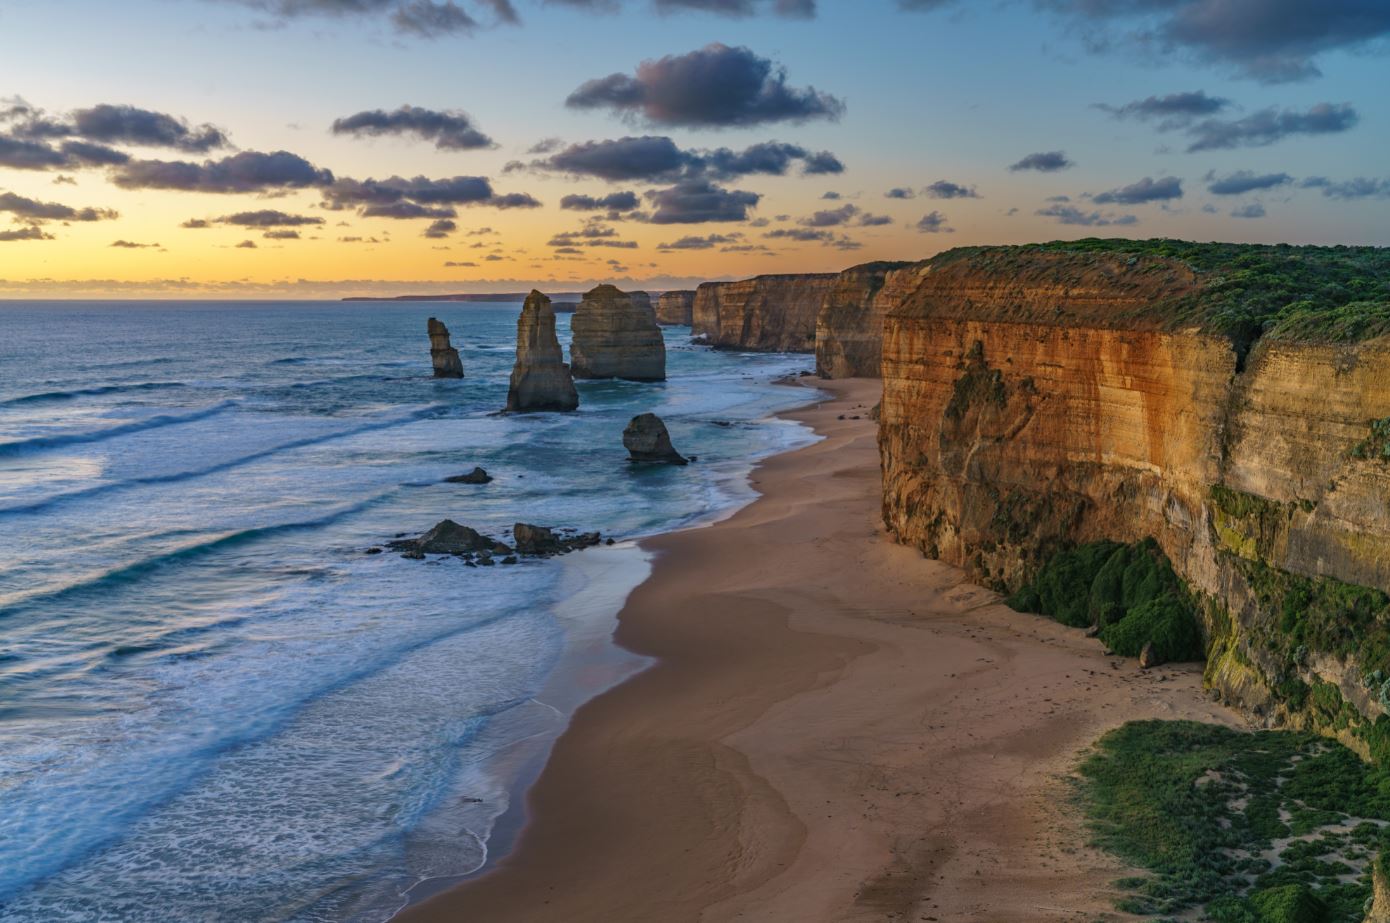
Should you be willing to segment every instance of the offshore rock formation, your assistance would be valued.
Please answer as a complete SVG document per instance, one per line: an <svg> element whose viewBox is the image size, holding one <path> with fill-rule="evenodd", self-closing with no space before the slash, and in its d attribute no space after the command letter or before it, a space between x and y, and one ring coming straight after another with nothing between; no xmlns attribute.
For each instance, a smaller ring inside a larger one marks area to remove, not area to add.
<svg viewBox="0 0 1390 923"><path fill-rule="evenodd" d="M912 269L916 279L885 319L880 437L884 521L896 537L1000 590L1017 590L1051 555L1075 542L1156 540L1200 602L1207 647L1206 681L1227 699L1269 722L1332 733L1367 756L1390 759L1390 754L1390 541L1390 336L1385 335L1390 303L1354 305L1315 317L1301 330L1277 326L1259 337L1259 322L1239 317L1262 297L1258 287L1230 301L1229 261L1200 270L1136 244L1115 243L1112 252L1048 247L956 250ZM1283 277L1321 289L1329 278L1353 279L1350 289L1385 298L1390 257L1310 248L1246 248L1267 264L1240 267L1244 280L1269 278L1279 307L1298 298L1282 293ZM1339 268L1305 267L1315 260L1368 262ZM1342 323L1347 313L1373 319L1369 326Z"/></svg>
<svg viewBox="0 0 1390 923"><path fill-rule="evenodd" d="M556 336L556 320L549 298L534 289L525 300L518 322L516 362L511 377L506 408L508 412L572 411L578 408L578 396Z"/></svg>
<svg viewBox="0 0 1390 923"><path fill-rule="evenodd" d="M691 325L693 308L695 297L695 291L682 290L664 292L657 298L656 313L658 323L664 325L680 325L687 326Z"/></svg>
<svg viewBox="0 0 1390 923"><path fill-rule="evenodd" d="M816 319L815 342L817 373L826 378L880 377L883 319L887 310L897 305L916 284L918 274L929 265L898 262L874 262L850 268L839 274L824 297Z"/></svg>
<svg viewBox="0 0 1390 923"><path fill-rule="evenodd" d="M558 534L551 528L516 522L513 529L513 536L518 554L530 556L550 556L563 554L600 544L600 532L581 533L568 536Z"/></svg>
<svg viewBox="0 0 1390 923"><path fill-rule="evenodd" d="M766 275L742 281L704 283L698 287L692 311L692 332L714 347L755 351L815 352L816 319L824 298L836 281L837 273L822 274Z"/></svg>
<svg viewBox="0 0 1390 923"><path fill-rule="evenodd" d="M464 378L463 366L457 349L451 346L449 332L446 326L435 318L429 317L427 324L427 330L430 341L434 378Z"/></svg>
<svg viewBox="0 0 1390 923"><path fill-rule="evenodd" d="M629 461L685 465L689 462L675 450L664 422L656 414L645 413L633 417L623 432L623 445L629 451Z"/></svg>
<svg viewBox="0 0 1390 923"><path fill-rule="evenodd" d="M666 377L664 341L649 298L644 292L625 293L610 285L600 285L587 294L572 318L571 371L575 378L593 379L618 378L636 381L664 381Z"/></svg>

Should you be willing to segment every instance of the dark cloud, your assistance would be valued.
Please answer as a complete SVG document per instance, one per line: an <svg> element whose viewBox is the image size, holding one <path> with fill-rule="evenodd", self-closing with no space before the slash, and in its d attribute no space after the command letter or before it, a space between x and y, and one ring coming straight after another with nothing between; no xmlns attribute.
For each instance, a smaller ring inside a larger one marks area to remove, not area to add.
<svg viewBox="0 0 1390 923"><path fill-rule="evenodd" d="M842 234L837 234L833 231L808 228L783 228L764 233L763 237L769 239L781 239L799 242L818 242L825 246L841 250L854 250L862 248L862 244Z"/></svg>
<svg viewBox="0 0 1390 923"><path fill-rule="evenodd" d="M842 101L809 87L802 89L787 86L785 70L746 48L715 43L687 54L642 61L633 77L617 73L585 82L566 99L567 107L579 109L606 108L659 125L712 127L749 126L782 121L800 122L818 118L838 119L845 109Z"/></svg>
<svg viewBox="0 0 1390 923"><path fill-rule="evenodd" d="M560 209L592 212L599 211L623 212L636 210L640 203L636 192L622 191L599 197L577 194L565 195L560 202Z"/></svg>
<svg viewBox="0 0 1390 923"><path fill-rule="evenodd" d="M704 170L720 180L755 174L785 176L793 162L801 161L803 175L818 175L844 172L843 164L830 152L811 153L801 146L779 142L762 142L738 152L726 148L690 153L692 170Z"/></svg>
<svg viewBox="0 0 1390 923"><path fill-rule="evenodd" d="M468 261L446 261L444 264L445 267L454 268L476 267L478 265L476 262Z"/></svg>
<svg viewBox="0 0 1390 923"><path fill-rule="evenodd" d="M1094 106L1120 119L1132 118L1147 121L1157 120L1159 130L1169 130L1186 126L1197 118L1213 115L1231 106L1231 101L1221 97L1208 96L1204 91L1191 91L1160 96L1152 96L1117 106L1099 103Z"/></svg>
<svg viewBox="0 0 1390 923"><path fill-rule="evenodd" d="M161 245L157 243L139 243L121 239L113 242L108 246L113 248L128 249L136 249L159 248Z"/></svg>
<svg viewBox="0 0 1390 923"><path fill-rule="evenodd" d="M1193 140L1186 150L1191 152L1271 145L1293 135L1312 135L1346 132L1359 122L1359 115L1350 104L1318 103L1305 112L1269 108L1239 119L1228 120L1210 119L1193 124L1186 132Z"/></svg>
<svg viewBox="0 0 1390 923"><path fill-rule="evenodd" d="M1063 151L1042 152L1031 153L1013 164L1008 168L1012 171L1034 170L1044 172L1055 172L1074 166L1074 162L1068 159Z"/></svg>
<svg viewBox="0 0 1390 923"><path fill-rule="evenodd" d="M842 197L840 193L835 191L828 191L822 194L821 199L829 201L836 201L841 199Z"/></svg>
<svg viewBox="0 0 1390 923"><path fill-rule="evenodd" d="M454 218L458 214L451 206L467 206L482 205L500 208L526 208L539 206L539 202L526 193L496 194L487 177L459 176L435 180L420 175L410 179L394 176L382 180L339 179L324 189L325 207L336 210L358 207L363 217L418 218Z"/></svg>
<svg viewBox="0 0 1390 923"><path fill-rule="evenodd" d="M549 137L539 141L532 145L527 149L527 153L533 155L540 155L552 153L564 146L564 142L559 137Z"/></svg>
<svg viewBox="0 0 1390 923"><path fill-rule="evenodd" d="M1264 206L1259 203L1250 203L1233 209L1230 213L1231 217L1243 219L1256 219L1265 217L1267 213Z"/></svg>
<svg viewBox="0 0 1390 923"><path fill-rule="evenodd" d="M456 209L451 206L425 205L410 201L398 201L384 204L367 205L359 210L360 216L370 218L385 218L405 220L428 218L433 219L446 219L458 217Z"/></svg>
<svg viewBox="0 0 1390 923"><path fill-rule="evenodd" d="M457 230L457 226L456 222L450 219L439 219L432 222L429 226L423 233L424 238L439 239L446 238L453 232Z"/></svg>
<svg viewBox="0 0 1390 923"><path fill-rule="evenodd" d="M1117 216L1094 211L1087 213L1073 206L1058 204L1034 212L1039 216L1055 218L1060 224L1082 226L1121 226L1137 224L1137 218L1133 215L1121 215Z"/></svg>
<svg viewBox="0 0 1390 923"><path fill-rule="evenodd" d="M111 175L116 185L133 189L162 189L214 193L238 193L261 192L326 185L334 182L331 171L318 168L303 158L285 151L266 153L245 151L217 160L208 160L201 163L182 161L134 160L115 168Z"/></svg>
<svg viewBox="0 0 1390 923"><path fill-rule="evenodd" d="M889 190L885 193L885 198L893 199L906 200L912 199L916 197L916 192L912 189L904 187L896 187Z"/></svg>
<svg viewBox="0 0 1390 923"><path fill-rule="evenodd" d="M180 227L187 229L208 229L212 227L212 223L205 219L192 218L181 223Z"/></svg>
<svg viewBox="0 0 1390 923"><path fill-rule="evenodd" d="M333 134L361 136L412 136L433 142L437 148L445 150L467 150L495 147L493 140L475 127L467 114L460 111L438 111L405 105L389 112L380 109L364 111L334 121L331 128Z"/></svg>
<svg viewBox="0 0 1390 923"><path fill-rule="evenodd" d="M893 219L888 216L863 213L857 222L859 226L864 227L886 226L893 223Z"/></svg>
<svg viewBox="0 0 1390 923"><path fill-rule="evenodd" d="M261 228L280 227L293 227L324 224L324 219L320 217L297 215L271 209L239 212L216 219L218 223L247 227Z"/></svg>
<svg viewBox="0 0 1390 923"><path fill-rule="evenodd" d="M1099 204L1140 204L1158 201L1167 201L1181 198L1183 194L1180 178L1166 177L1155 180L1148 176L1134 183L1096 195L1093 201Z"/></svg>
<svg viewBox="0 0 1390 923"><path fill-rule="evenodd" d="M784 18L809 19L814 17L816 10L816 0L651 0L651 4L659 13L703 12L737 18L751 17L765 11ZM596 12L612 13L623 7L622 0L545 0L547 3Z"/></svg>
<svg viewBox="0 0 1390 923"><path fill-rule="evenodd" d="M1293 177L1286 173L1256 174L1248 170L1242 170L1221 178L1216 178L1210 173L1207 178L1209 182L1208 191L1216 195L1237 195L1284 186L1293 182Z"/></svg>
<svg viewBox="0 0 1390 923"><path fill-rule="evenodd" d="M859 209L850 203L836 209L818 211L805 218L801 219L798 223L806 227L818 228L835 227L850 223L859 213Z"/></svg>
<svg viewBox="0 0 1390 923"><path fill-rule="evenodd" d="M954 229L948 226L946 216L938 211L932 211L921 218L916 226L917 231L925 233L953 233Z"/></svg>
<svg viewBox="0 0 1390 923"><path fill-rule="evenodd" d="M1234 68L1245 75L1269 83L1305 79L1319 75L1316 58L1329 51L1372 47L1390 33L1390 4L1378 0L1118 0L1041 0L1043 5L1065 13L1081 25L1091 48L1111 47L1117 42L1136 43L1161 55L1183 50L1206 62Z"/></svg>
<svg viewBox="0 0 1390 923"><path fill-rule="evenodd" d="M726 180L749 175L786 175L794 164L801 163L803 176L841 172L845 167L829 152L812 152L798 145L773 141L754 144L740 151L723 148L708 150L681 149L671 138L663 136L642 136L574 144L530 165L534 169L593 177L613 182L628 181L673 182L704 178Z"/></svg>
<svg viewBox="0 0 1390 923"><path fill-rule="evenodd" d="M59 203L43 202L25 197L12 192L0 193L0 212L7 212L13 214L16 220L23 220L33 222L41 222L50 220L87 222L112 219L119 217L118 213L109 209L87 208L75 208Z"/></svg>
<svg viewBox="0 0 1390 923"><path fill-rule="evenodd" d="M511 0L481 0L467 5L453 0L223 0L260 9L284 19L306 16L328 16L332 17L367 16L385 17L401 33L428 39L451 35L470 35L485 25L517 24L520 20ZM482 22L468 10L480 8L488 10L487 23Z"/></svg>
<svg viewBox="0 0 1390 923"><path fill-rule="evenodd" d="M77 110L72 113L72 133L86 140L101 143L168 147L192 153L203 153L229 145L223 131L211 125L192 127L184 120L167 114L125 105L102 104L90 108Z"/></svg>
<svg viewBox="0 0 1390 923"><path fill-rule="evenodd" d="M0 167L25 170L41 170L69 168L75 165L72 158L47 144L29 140L0 135Z"/></svg>
<svg viewBox="0 0 1390 923"><path fill-rule="evenodd" d="M1319 188L1325 197L1343 200L1350 200L1377 197L1390 197L1390 179L1379 179L1359 177L1344 181L1335 182L1323 177L1310 177L1299 184L1304 188Z"/></svg>
<svg viewBox="0 0 1390 923"><path fill-rule="evenodd" d="M102 144L85 141L66 141L61 146L61 151L73 166L113 166L128 163L131 159L129 154Z"/></svg>
<svg viewBox="0 0 1390 923"><path fill-rule="evenodd" d="M282 229L280 230L268 230L262 233L263 239L278 240L297 240L302 238L298 231L289 229Z"/></svg>
<svg viewBox="0 0 1390 923"><path fill-rule="evenodd" d="M479 22L453 1L437 2L433 0L407 0L392 13L391 20L398 30L424 38L434 38L446 35L471 34L479 27Z"/></svg>
<svg viewBox="0 0 1390 923"><path fill-rule="evenodd" d="M39 227L31 226L14 230L0 230L0 242L12 242L38 240L53 240L53 236L44 232Z"/></svg>
<svg viewBox="0 0 1390 923"><path fill-rule="evenodd" d="M944 180L939 180L926 187L925 192L929 197L940 199L971 198L980 198L974 186L968 187Z"/></svg>
<svg viewBox="0 0 1390 923"><path fill-rule="evenodd" d="M685 236L673 242L659 244L657 249L665 251L676 250L709 250L721 245L733 245L742 239L742 234L725 235L721 234L711 234L706 236Z"/></svg>
<svg viewBox="0 0 1390 923"><path fill-rule="evenodd" d="M804 175L816 175L839 174L844 172L845 166L836 156L827 151L810 154L804 157L803 170Z"/></svg>
<svg viewBox="0 0 1390 923"><path fill-rule="evenodd" d="M244 240L234 246L235 248L242 249L256 249L257 245L254 241L247 239L249 240Z"/></svg>
<svg viewBox="0 0 1390 923"><path fill-rule="evenodd" d="M762 197L758 194L740 190L730 190L716 185L705 179L691 178L677 183L668 188L650 191L645 194L655 208L650 220L655 224L683 224L713 222L738 222L748 219L748 211L756 206Z"/></svg>

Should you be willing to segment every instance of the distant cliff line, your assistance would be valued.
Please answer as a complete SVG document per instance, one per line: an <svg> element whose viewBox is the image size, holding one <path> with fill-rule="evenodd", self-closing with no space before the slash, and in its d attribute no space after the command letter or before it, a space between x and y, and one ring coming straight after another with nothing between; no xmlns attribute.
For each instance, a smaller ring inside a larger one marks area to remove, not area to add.
<svg viewBox="0 0 1390 923"><path fill-rule="evenodd" d="M416 294L392 296L353 296L341 298L345 302L452 302L475 303L523 303L530 293L510 292L508 293L492 293ZM572 292L549 295L554 302L578 304L584 293ZM558 303L556 309L561 309Z"/></svg>

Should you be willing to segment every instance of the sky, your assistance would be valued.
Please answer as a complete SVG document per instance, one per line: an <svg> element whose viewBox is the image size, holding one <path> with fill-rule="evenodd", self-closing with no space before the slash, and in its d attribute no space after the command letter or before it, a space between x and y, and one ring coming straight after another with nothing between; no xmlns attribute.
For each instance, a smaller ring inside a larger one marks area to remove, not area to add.
<svg viewBox="0 0 1390 923"><path fill-rule="evenodd" d="M955 246L1111 236L1322 244L1390 244L1390 0L282 0L0 0L0 298L313 298L431 292L578 291L600 282L655 291L771 272L834 271L869 260L918 260Z"/></svg>

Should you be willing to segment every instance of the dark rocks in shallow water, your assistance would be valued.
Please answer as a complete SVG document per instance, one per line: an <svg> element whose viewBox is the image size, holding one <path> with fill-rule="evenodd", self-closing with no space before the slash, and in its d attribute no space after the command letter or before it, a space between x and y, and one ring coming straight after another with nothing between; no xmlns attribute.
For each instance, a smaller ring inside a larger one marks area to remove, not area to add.
<svg viewBox="0 0 1390 923"><path fill-rule="evenodd" d="M446 519L418 538L391 542L390 548L421 554L437 554L462 555L478 552L491 552L498 544L495 540L484 535L471 528Z"/></svg>
<svg viewBox="0 0 1390 923"><path fill-rule="evenodd" d="M473 470L467 474L449 477L445 479L445 483L459 483L475 485L485 484L490 482L494 479L481 466L476 466Z"/></svg>
<svg viewBox="0 0 1390 923"><path fill-rule="evenodd" d="M523 523L516 523L512 532L517 552L522 555L545 556L562 554L599 544L601 535L597 532L580 533L571 537L557 535L554 529Z"/></svg>
<svg viewBox="0 0 1390 923"><path fill-rule="evenodd" d="M667 429L663 421L653 413L645 413L632 418L623 433L623 445L629 451L629 461L685 465L688 461L674 449Z"/></svg>
<svg viewBox="0 0 1390 923"><path fill-rule="evenodd" d="M365 554L370 555L377 555L383 553L383 549L379 547L369 547L365 552Z"/></svg>
<svg viewBox="0 0 1390 923"><path fill-rule="evenodd" d="M431 316L427 323L427 330L430 341L434 378L464 378L463 368L458 351L450 344L450 335L446 325Z"/></svg>

